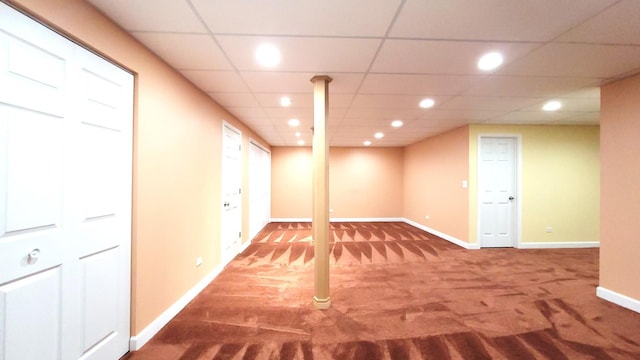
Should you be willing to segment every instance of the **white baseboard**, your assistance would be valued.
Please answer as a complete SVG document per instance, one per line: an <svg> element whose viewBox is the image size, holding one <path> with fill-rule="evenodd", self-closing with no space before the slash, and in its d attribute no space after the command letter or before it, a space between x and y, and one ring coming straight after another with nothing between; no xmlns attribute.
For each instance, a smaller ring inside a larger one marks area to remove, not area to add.
<svg viewBox="0 0 640 360"><path fill-rule="evenodd" d="M241 244L241 248L239 250L238 254L242 253L245 250L251 245L252 241L252 239L250 239L245 242L246 243Z"/></svg>
<svg viewBox="0 0 640 360"><path fill-rule="evenodd" d="M526 242L520 243L517 247L520 249L546 249L569 248L596 248L600 247L600 241L586 241L584 242Z"/></svg>
<svg viewBox="0 0 640 360"><path fill-rule="evenodd" d="M283 222L312 222L312 219L310 218L272 218L271 217L270 222L276 222L274 223Z"/></svg>
<svg viewBox="0 0 640 360"><path fill-rule="evenodd" d="M599 285L596 290L596 295L601 298L608 301L628 309L638 313L640 313L640 300L638 300L605 288Z"/></svg>
<svg viewBox="0 0 640 360"><path fill-rule="evenodd" d="M403 222L404 218L330 218L330 222Z"/></svg>
<svg viewBox="0 0 640 360"><path fill-rule="evenodd" d="M456 238L447 234L445 234L436 230L423 225L411 220L405 218L405 219L401 220L410 225L430 233L455 244L466 249L480 249L479 244L475 243L468 243L462 240Z"/></svg>
<svg viewBox="0 0 640 360"><path fill-rule="evenodd" d="M199 282L151 323L136 335L130 338L129 347L132 352L140 349L144 345L155 335L192 300L221 272L225 264L221 264L208 274Z"/></svg>
<svg viewBox="0 0 640 360"><path fill-rule="evenodd" d="M337 218L331 217L329 222L403 222L405 218ZM272 218L270 222L312 222L312 218Z"/></svg>

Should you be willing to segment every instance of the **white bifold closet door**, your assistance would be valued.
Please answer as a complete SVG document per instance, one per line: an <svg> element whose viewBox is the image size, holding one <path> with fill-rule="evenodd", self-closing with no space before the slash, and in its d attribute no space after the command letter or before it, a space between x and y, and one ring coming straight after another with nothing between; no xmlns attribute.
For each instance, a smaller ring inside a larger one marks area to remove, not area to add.
<svg viewBox="0 0 640 360"><path fill-rule="evenodd" d="M130 297L133 76L6 5L0 2L0 360L95 359L117 359L129 350Z"/></svg>
<svg viewBox="0 0 640 360"><path fill-rule="evenodd" d="M271 196L271 153L257 144L251 141L249 154L250 162L249 172L250 184L249 194L250 202L250 229L249 240L253 239L270 221Z"/></svg>

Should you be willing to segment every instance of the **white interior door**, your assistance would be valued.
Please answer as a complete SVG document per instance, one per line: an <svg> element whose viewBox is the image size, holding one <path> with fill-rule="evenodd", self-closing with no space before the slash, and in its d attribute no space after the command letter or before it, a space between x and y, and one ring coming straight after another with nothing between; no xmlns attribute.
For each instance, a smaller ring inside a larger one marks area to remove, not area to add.
<svg viewBox="0 0 640 360"><path fill-rule="evenodd" d="M0 2L0 152L0 359L116 359L128 351L129 334L132 130L133 76L129 74Z"/></svg>
<svg viewBox="0 0 640 360"><path fill-rule="evenodd" d="M241 243L242 219L241 205L242 199L241 193L242 189L242 171L241 148L241 132L227 123L223 123L222 182L223 207L222 214L222 233L221 246L222 262L227 263L238 254Z"/></svg>
<svg viewBox="0 0 640 360"><path fill-rule="evenodd" d="M253 239L264 226L268 224L270 220L270 214L271 164L271 160L270 153L258 145L251 142L249 154L250 162L249 170L250 184L249 194L250 202L250 231L249 238Z"/></svg>
<svg viewBox="0 0 640 360"><path fill-rule="evenodd" d="M511 247L515 245L516 196L516 138L508 137L480 137L478 176L479 218L479 234L481 247Z"/></svg>

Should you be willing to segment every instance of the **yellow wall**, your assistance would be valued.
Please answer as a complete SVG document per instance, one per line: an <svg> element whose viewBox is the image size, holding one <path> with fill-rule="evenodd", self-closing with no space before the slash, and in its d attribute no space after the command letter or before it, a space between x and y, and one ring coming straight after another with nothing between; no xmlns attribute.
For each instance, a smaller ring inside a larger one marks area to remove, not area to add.
<svg viewBox="0 0 640 360"><path fill-rule="evenodd" d="M469 128L465 126L446 133L426 139L405 148L404 169L404 206L403 217L463 241L467 241L469 220L469 200L468 189L462 187L462 181L468 179L469 169Z"/></svg>
<svg viewBox="0 0 640 360"><path fill-rule="evenodd" d="M601 177L601 214L600 285L605 288L640 301L640 266L638 262L640 251L640 170L639 162L640 150L640 74L605 86L601 89L601 142L602 146L601 157L602 166Z"/></svg>
<svg viewBox="0 0 640 360"><path fill-rule="evenodd" d="M469 212L469 238L472 243L477 241L477 163L478 135L504 134L521 136L521 201L522 207L521 242L590 242L599 241L600 178L599 151L599 126L521 126L471 125L469 133ZM553 233L544 232L547 227L553 227Z"/></svg>
<svg viewBox="0 0 640 360"><path fill-rule="evenodd" d="M331 218L399 218L402 213L403 175L403 148L331 147L329 156L330 168L330 206L333 210ZM272 218L311 218L312 204L311 190L312 168L311 159L312 153L310 147L273 147L272 152Z"/></svg>
<svg viewBox="0 0 640 360"><path fill-rule="evenodd" d="M248 138L260 139L231 115L90 5L81 0L12 0L15 4L71 37L136 73L134 136L132 265L132 335L136 335L220 264L221 172L221 143L222 119L227 120L243 132L243 163L248 164ZM248 206L243 206L244 234L248 234ZM195 267L195 259L201 255L204 261L201 267ZM245 167L244 188L248 188L247 172ZM248 192L244 192L243 204L248 204Z"/></svg>

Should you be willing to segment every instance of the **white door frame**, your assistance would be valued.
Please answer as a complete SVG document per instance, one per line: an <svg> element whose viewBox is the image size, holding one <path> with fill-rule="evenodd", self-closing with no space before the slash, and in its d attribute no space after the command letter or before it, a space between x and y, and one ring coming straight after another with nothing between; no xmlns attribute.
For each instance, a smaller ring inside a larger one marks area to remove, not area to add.
<svg viewBox="0 0 640 360"><path fill-rule="evenodd" d="M522 187L521 183L522 175L522 141L520 134L510 134L478 134L477 142L476 179L477 184L476 188L477 216L476 238L480 248L482 248L481 237L482 222L481 215L481 201L480 196L481 194L479 185L480 175L480 167L482 163L482 154L481 147L483 138L512 138L515 142L514 153L515 168L515 172L516 202L516 207L513 219L513 224L512 228L514 232L513 237L513 248L520 248L521 240L521 225L522 203Z"/></svg>
<svg viewBox="0 0 640 360"><path fill-rule="evenodd" d="M225 197L225 181L223 177L221 180L221 196L222 194L221 203L221 222L220 231L221 235L220 239L221 261L224 266L233 259L240 251L242 244L242 236L238 239L239 243L233 254L227 254L225 251L225 247L226 243L224 239L226 234L225 223L225 209L224 205ZM221 168L224 172L225 154L225 127L237 133L240 137L240 146L242 143L242 134L241 130L237 128L227 121L223 120L222 123L221 162ZM240 197L238 205L240 234L242 231L243 226L242 211L242 175L243 168L242 149L240 149L240 185ZM224 175L221 170L221 176L224 177Z"/></svg>

